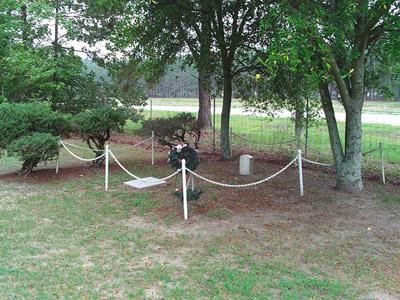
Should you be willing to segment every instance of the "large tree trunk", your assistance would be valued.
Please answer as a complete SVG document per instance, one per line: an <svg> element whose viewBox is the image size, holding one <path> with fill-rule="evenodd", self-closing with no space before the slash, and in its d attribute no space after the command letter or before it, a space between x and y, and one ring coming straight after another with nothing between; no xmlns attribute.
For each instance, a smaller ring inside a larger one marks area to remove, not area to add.
<svg viewBox="0 0 400 300"><path fill-rule="evenodd" d="M340 169L338 169L336 189L354 192L360 192L363 190L363 186L361 173L362 153L362 132L361 111L353 100L346 111L346 131L345 154Z"/></svg>
<svg viewBox="0 0 400 300"><path fill-rule="evenodd" d="M319 90L322 104L325 114L330 138L330 142L337 173L337 178L336 189L351 192L360 192L363 188L361 173L361 147L362 143L361 134L361 110L359 105L355 101L349 102L351 103L346 110L346 127L345 150L343 152L342 144L340 139L338 130L328 86L327 82L319 82Z"/></svg>
<svg viewBox="0 0 400 300"><path fill-rule="evenodd" d="M224 68L224 84L223 93L224 91L223 99L223 103L221 117L221 153L222 159L231 159L232 155L229 138L230 115L232 95L232 76L229 71L225 70L230 70L230 66L229 68Z"/></svg>
<svg viewBox="0 0 400 300"><path fill-rule="evenodd" d="M209 84L207 76L207 73L201 70L199 72L198 82L199 88L199 103L198 122L200 126L200 128L206 128L211 126L212 125L211 120L211 97L209 91L208 84Z"/></svg>

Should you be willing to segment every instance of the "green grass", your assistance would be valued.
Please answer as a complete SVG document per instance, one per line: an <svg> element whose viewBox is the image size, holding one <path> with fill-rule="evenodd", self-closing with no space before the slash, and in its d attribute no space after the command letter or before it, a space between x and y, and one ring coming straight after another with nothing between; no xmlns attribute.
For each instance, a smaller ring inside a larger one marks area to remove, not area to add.
<svg viewBox="0 0 400 300"><path fill-rule="evenodd" d="M128 175L118 170L111 171L109 191L104 191L104 169L89 169L70 179L44 181L33 177L22 180L2 180L0 196L0 296L5 299L207 299L325 299L358 299L365 291L365 285L386 284L400 293L400 287L393 276L371 273L371 266L376 263L397 268L399 263L377 257L374 249L359 255L354 262L350 257L349 243L360 242L363 238L362 234L343 240L339 239L328 249L304 235L300 235L298 229L281 224L270 224L262 234L253 234L246 229L249 225L244 216L242 226L222 232L203 232L201 225L190 230L198 222L229 222L230 214L224 207L218 206L198 221L186 222L179 216L172 214L159 216L166 207L175 206L180 211L180 204L172 203L171 188L136 191L121 188L121 183L129 179ZM162 177L171 173L169 166L155 167L145 164L150 158L139 150L130 150L130 155L121 156L123 163L134 173L140 176ZM346 271L339 275L332 270L339 259ZM299 249L295 237L301 236L303 245L313 245L312 249ZM217 201L220 194L216 187L209 190L211 200ZM65 154L65 163L74 163L73 159ZM388 199L394 195L382 190ZM327 200L322 196L315 202ZM388 244L389 250L396 245Z"/></svg>
<svg viewBox="0 0 400 300"><path fill-rule="evenodd" d="M273 299L277 295L282 299L307 299L325 296L331 299L355 299L355 293L349 284L331 278L304 271L292 270L283 264L236 252L235 247L227 247L229 236L219 237L220 243L210 251L203 241L189 234L182 234L173 240L160 236L157 230L140 226L127 226L131 213L141 215L149 211L156 200L154 193L115 190L107 193L82 189L82 183L89 187L98 183L95 176L63 183L56 186L36 186L27 190L28 196L17 195L8 201L9 207L2 204L0 212L1 253L0 270L0 295L8 299L90 299L113 298L150 299L146 291L158 286L157 293L168 299ZM184 263L175 266L172 261L182 248L188 248L187 252L180 256ZM228 250L229 256L215 261L217 254ZM240 243L235 246L246 247Z"/></svg>

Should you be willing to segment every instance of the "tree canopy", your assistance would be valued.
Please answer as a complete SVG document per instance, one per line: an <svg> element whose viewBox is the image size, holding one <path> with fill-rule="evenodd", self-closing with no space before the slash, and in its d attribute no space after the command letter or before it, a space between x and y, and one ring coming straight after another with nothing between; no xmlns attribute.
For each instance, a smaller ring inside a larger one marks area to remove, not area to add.
<svg viewBox="0 0 400 300"><path fill-rule="evenodd" d="M280 70L279 65L284 64L295 70L300 70L303 75L313 80L317 83L328 126L332 151L337 171L337 188L342 189L359 191L363 189L361 173L362 152L361 115L364 99L366 74L371 57L389 54L393 57L398 57L400 49L399 44L400 14L398 1L382 0L371 1L367 0L359 1L346 0L342 1L309 1L285 0L270 6L268 16L263 23L263 32L270 37L270 44L266 52L267 58L264 62L270 73L275 74ZM330 82L334 82L339 92L341 101L346 113L346 129L344 145L340 139L331 98L328 87ZM280 30L276 31L276 25L279 24Z"/></svg>

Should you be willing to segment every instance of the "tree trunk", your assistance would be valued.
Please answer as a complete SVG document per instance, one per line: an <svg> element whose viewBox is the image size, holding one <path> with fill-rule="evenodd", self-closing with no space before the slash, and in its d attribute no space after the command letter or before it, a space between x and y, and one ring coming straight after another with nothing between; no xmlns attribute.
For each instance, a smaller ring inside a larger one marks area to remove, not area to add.
<svg viewBox="0 0 400 300"><path fill-rule="evenodd" d="M363 186L361 173L362 153L362 132L361 111L355 101L350 104L347 112L346 113L346 131L345 154L340 168L338 171L336 189L354 192L360 192L363 190Z"/></svg>
<svg viewBox="0 0 400 300"><path fill-rule="evenodd" d="M199 72L198 82L199 88L199 104L198 121L200 128L204 128L211 127L212 123L211 122L211 97L209 92L208 83L207 73L201 70Z"/></svg>
<svg viewBox="0 0 400 300"><path fill-rule="evenodd" d="M221 117L221 158L227 160L231 159L232 155L229 138L230 114L231 107L232 93L232 77L229 71L224 71L224 84L223 93L224 91L223 99L223 103ZM228 70L230 70L230 66L229 68Z"/></svg>
<svg viewBox="0 0 400 300"><path fill-rule="evenodd" d="M295 135L297 139L301 139L302 136L304 131L304 110L297 107L295 111Z"/></svg>
<svg viewBox="0 0 400 300"><path fill-rule="evenodd" d="M27 50L28 50L29 46L28 45L28 32L27 13L27 7L28 6L24 5L21 7L22 31L22 38L24 45L24 49Z"/></svg>
<svg viewBox="0 0 400 300"><path fill-rule="evenodd" d="M362 144L361 119L361 109L359 103L351 100L346 110L346 127L345 148L345 152L343 152L333 108L328 86L328 84L324 82L319 82L319 90L322 104L325 114L330 137L331 147L336 167L337 177L336 189L351 192L361 192L363 188L361 173L361 165L362 157L361 148Z"/></svg>

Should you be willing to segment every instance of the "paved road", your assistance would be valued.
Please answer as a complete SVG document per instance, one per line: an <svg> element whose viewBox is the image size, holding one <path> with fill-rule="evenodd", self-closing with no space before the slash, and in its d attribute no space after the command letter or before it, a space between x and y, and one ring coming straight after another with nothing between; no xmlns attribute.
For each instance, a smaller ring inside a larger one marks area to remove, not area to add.
<svg viewBox="0 0 400 300"><path fill-rule="evenodd" d="M392 125L396 126L400 126L400 115L381 114L377 113L376 114L368 113L362 113L362 123L383 124ZM161 106L153 106L153 110L176 111L197 112L199 107L195 106ZM231 108L231 115L247 115L266 116L266 114L259 113L255 114L251 112L245 111L240 108ZM337 112L335 114L338 121L345 121L345 113ZM276 115L279 117L290 117L291 113L288 111L283 111ZM221 114L221 108L216 108L216 114ZM146 105L144 109L150 109L150 105Z"/></svg>

